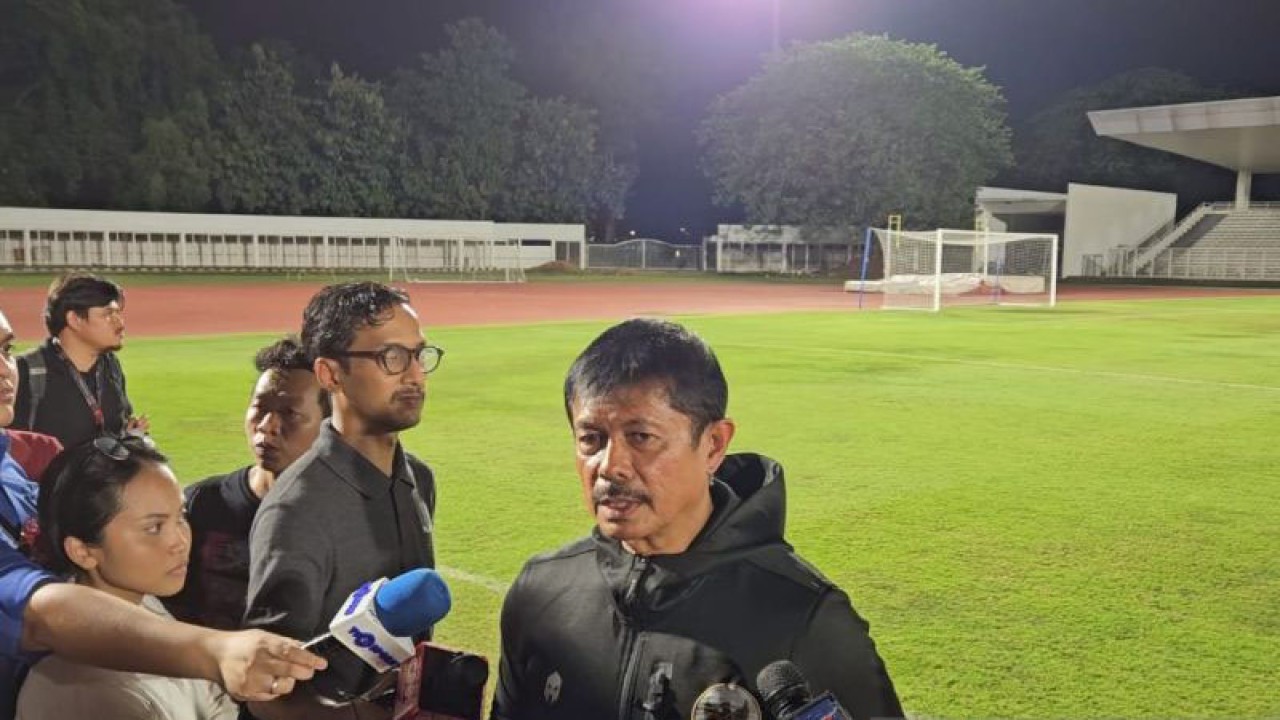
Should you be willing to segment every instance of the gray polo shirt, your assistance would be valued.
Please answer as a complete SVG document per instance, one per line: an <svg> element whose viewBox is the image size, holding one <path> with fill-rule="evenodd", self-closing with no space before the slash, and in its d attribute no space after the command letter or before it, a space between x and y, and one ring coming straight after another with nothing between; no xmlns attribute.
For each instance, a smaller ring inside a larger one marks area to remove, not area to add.
<svg viewBox="0 0 1280 720"><path fill-rule="evenodd" d="M393 577L413 568L434 566L431 520L435 504L434 478L428 467L397 445L391 478L384 474L340 437L327 418L314 445L279 477L255 516L250 537L250 571L245 626L260 628L305 641L325 633L340 605L361 583L381 577Z"/></svg>

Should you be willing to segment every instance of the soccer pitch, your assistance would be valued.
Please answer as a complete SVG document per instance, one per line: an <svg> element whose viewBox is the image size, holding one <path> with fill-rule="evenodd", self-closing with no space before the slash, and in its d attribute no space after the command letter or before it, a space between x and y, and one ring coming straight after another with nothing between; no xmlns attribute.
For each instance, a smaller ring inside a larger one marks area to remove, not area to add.
<svg viewBox="0 0 1280 720"><path fill-rule="evenodd" d="M1280 715L1280 321L1280 297L1064 305L1052 311L979 309L920 314L826 312L680 318L716 348L730 382L730 413L739 423L733 449L763 452L787 467L789 538L801 553L847 591L871 628L909 713L930 717L1255 717ZM561 401L561 381L572 359L606 322L427 329L448 354L431 381L423 424L404 436L408 447L433 465L438 479L437 553L455 596L454 611L438 628L439 640L497 657L500 594L527 557L582 536L591 526L573 470L572 445ZM240 424L253 377L251 355L272 336L132 339L123 355L134 405L152 417L154 435L184 482L236 468L249 460Z"/></svg>

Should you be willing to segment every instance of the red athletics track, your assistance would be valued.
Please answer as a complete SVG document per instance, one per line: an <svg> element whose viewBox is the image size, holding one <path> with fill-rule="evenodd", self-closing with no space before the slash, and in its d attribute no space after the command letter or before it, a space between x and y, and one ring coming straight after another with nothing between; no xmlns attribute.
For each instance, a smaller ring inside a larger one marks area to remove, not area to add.
<svg viewBox="0 0 1280 720"><path fill-rule="evenodd" d="M737 282L558 282L511 284L417 284L406 286L427 327L498 323L513 324L555 320L609 320L641 315L657 315L857 309L857 294L843 292L838 281L829 285ZM321 284L279 281L241 284L196 284L126 287L128 332L134 337L249 332L286 332L300 326L302 308ZM1156 287L1107 287L1061 287L1059 299L1069 301L1188 298L1280 294L1280 290ZM45 336L41 320L44 290L40 288L0 289L0 306L22 340L29 342ZM878 305L878 297L867 295L869 307Z"/></svg>

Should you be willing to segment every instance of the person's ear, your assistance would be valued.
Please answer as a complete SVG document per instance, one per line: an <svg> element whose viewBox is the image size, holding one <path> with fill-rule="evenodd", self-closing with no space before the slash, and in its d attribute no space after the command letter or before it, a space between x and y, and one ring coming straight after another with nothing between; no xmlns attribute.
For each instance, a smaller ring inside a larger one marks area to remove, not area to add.
<svg viewBox="0 0 1280 720"><path fill-rule="evenodd" d="M340 368L337 360L328 358L317 358L314 362L313 367L313 371L318 382L322 390L326 392L332 392L340 386Z"/></svg>
<svg viewBox="0 0 1280 720"><path fill-rule="evenodd" d="M707 472L709 476L715 472L723 461L736 430L736 424L729 417L713 422L703 431L702 446L706 455Z"/></svg>
<svg viewBox="0 0 1280 720"><path fill-rule="evenodd" d="M78 567L85 571L93 570L101 561L101 552L98 548L91 546L79 538L70 536L63 539L63 549L68 559Z"/></svg>
<svg viewBox="0 0 1280 720"><path fill-rule="evenodd" d="M67 310L64 317L66 327L76 332L82 331L88 319L86 314L83 318L76 310Z"/></svg>

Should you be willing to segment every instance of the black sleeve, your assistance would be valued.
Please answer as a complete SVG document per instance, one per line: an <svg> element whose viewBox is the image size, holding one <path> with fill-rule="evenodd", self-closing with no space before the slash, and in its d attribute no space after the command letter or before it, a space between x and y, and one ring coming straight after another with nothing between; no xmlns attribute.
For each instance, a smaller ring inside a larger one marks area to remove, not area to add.
<svg viewBox="0 0 1280 720"><path fill-rule="evenodd" d="M19 430L32 430L28 422L30 410L31 399L30 394L29 367L26 356L20 355L16 358L19 377L14 409L14 417L10 425L11 428Z"/></svg>
<svg viewBox="0 0 1280 720"><path fill-rule="evenodd" d="M521 699L523 695L524 678L520 672L518 658L519 634L523 626L524 619L519 617L519 608L525 605L519 597L521 586L527 572L527 567L511 586L504 600L500 621L501 637L501 653L498 676L492 703L490 720L514 720L520 716Z"/></svg>
<svg viewBox="0 0 1280 720"><path fill-rule="evenodd" d="M126 381L125 374L118 358L113 352L109 356L111 360L112 371L119 389L121 420L121 429L126 428L130 419L134 416L133 408L127 394Z"/></svg>
<svg viewBox="0 0 1280 720"><path fill-rule="evenodd" d="M833 692L843 707L855 718L898 718L905 717L893 684L870 636L868 623L854 611L846 594L835 587L826 592L819 602L804 635L797 640L793 660L805 675L815 693L826 690Z"/></svg>

